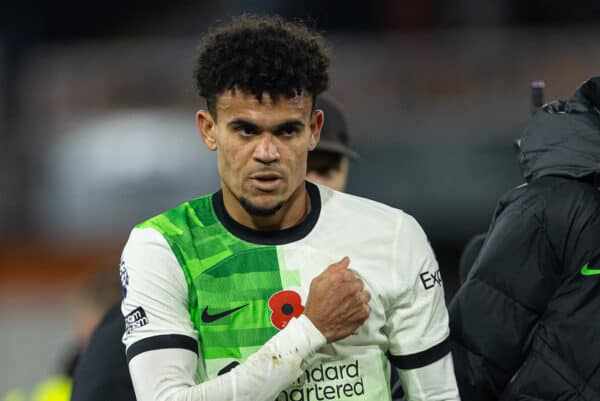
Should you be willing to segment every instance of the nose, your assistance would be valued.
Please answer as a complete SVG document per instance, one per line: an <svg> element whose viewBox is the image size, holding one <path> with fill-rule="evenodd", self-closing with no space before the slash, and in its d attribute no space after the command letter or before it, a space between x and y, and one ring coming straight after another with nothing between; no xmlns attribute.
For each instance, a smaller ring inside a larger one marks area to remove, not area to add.
<svg viewBox="0 0 600 401"><path fill-rule="evenodd" d="M278 149L276 140L271 133L265 133L260 136L259 141L254 151L254 158L259 161L263 163L268 164L279 160L280 155Z"/></svg>

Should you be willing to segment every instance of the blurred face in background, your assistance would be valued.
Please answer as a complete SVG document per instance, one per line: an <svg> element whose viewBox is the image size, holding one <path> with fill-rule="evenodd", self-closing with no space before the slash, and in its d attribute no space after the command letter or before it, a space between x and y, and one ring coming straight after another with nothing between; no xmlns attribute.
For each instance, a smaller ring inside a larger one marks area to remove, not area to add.
<svg viewBox="0 0 600 401"><path fill-rule="evenodd" d="M348 158L336 153L324 151L319 151L318 149L308 154L308 170L306 175L306 179L311 182L327 186L335 190L343 192L346 187L349 169L349 162Z"/></svg>
<svg viewBox="0 0 600 401"><path fill-rule="evenodd" d="M274 100L268 94L264 94L261 102L253 95L237 90L224 93L218 97L216 107L216 116L212 117L208 111L200 111L197 115L197 124L203 140L210 150L217 151L218 157L218 165L225 206L229 214L240 223L251 227L255 226L256 219L270 219L278 221L297 205L304 207L305 197L304 177L306 173L307 153L317 145L324 114L318 110L312 112L312 96L306 95L289 98L281 97Z"/></svg>

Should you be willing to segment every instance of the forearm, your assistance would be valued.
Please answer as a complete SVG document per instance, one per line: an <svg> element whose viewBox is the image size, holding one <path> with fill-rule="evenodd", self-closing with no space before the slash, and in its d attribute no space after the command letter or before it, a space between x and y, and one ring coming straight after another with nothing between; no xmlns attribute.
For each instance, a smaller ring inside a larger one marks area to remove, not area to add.
<svg viewBox="0 0 600 401"><path fill-rule="evenodd" d="M249 357L242 363L227 373L199 384L194 384L198 356L191 351L180 349L165 349L146 352L133 358L129 365L137 399L144 401L271 401L301 375L307 364L311 363L317 349L325 344L325 338L305 316L291 320L288 325L270 340L258 351Z"/></svg>

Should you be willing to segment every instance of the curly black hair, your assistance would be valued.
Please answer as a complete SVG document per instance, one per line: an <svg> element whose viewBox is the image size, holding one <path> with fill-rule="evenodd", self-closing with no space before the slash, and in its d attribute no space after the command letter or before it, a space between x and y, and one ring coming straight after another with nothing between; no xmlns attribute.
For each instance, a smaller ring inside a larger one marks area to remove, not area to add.
<svg viewBox="0 0 600 401"><path fill-rule="evenodd" d="M216 118L216 98L227 90L236 89L255 95L258 101L262 101L262 96L265 92L273 99L283 96L289 98L302 94L308 93L314 98L327 89L329 78L330 55L322 36L303 23L286 21L279 16L256 16L248 14L233 18L230 23L215 28L208 32L201 43L194 71L194 76L199 95L206 100L209 112Z"/></svg>

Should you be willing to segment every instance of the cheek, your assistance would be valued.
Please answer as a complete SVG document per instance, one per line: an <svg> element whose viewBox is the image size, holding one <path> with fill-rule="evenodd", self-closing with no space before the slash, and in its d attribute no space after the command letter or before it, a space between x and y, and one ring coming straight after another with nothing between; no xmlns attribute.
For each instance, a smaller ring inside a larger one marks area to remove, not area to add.
<svg viewBox="0 0 600 401"><path fill-rule="evenodd" d="M300 146L299 146L295 149L293 151L294 162L299 166L306 167L307 163L308 156L309 150L310 148L306 142L305 142Z"/></svg>
<svg viewBox="0 0 600 401"><path fill-rule="evenodd" d="M244 149L235 146L231 146L231 144L220 144L218 156L219 156L219 164L222 168L229 169L239 169L243 165L244 161Z"/></svg>
<svg viewBox="0 0 600 401"><path fill-rule="evenodd" d="M306 176L307 164L307 154L305 153L300 153L302 154L298 154L295 156L294 165L294 176L300 179L300 180L304 180L305 176Z"/></svg>
<svg viewBox="0 0 600 401"><path fill-rule="evenodd" d="M238 169L235 165L235 161L232 157L232 154L220 148L218 156L218 171L219 175L224 182L230 187L237 186L236 182L238 181L236 178Z"/></svg>

